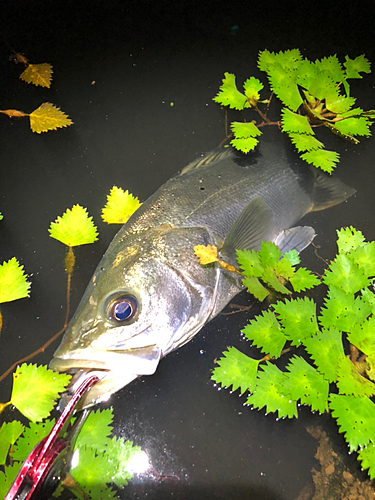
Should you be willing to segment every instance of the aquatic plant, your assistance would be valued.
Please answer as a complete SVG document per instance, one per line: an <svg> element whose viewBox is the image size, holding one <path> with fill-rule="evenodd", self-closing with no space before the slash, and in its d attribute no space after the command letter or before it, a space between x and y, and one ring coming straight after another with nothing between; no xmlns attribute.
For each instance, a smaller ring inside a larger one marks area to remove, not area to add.
<svg viewBox="0 0 375 500"><path fill-rule="evenodd" d="M258 78L250 77L243 85L243 93L237 89L235 75L226 72L219 91L213 100L221 105L241 111L251 107L261 118L261 123L254 121L244 122L232 122L231 129L234 137L231 142L235 148L245 153L255 148L261 134L260 128L266 125L278 125L290 138L303 160L331 173L339 159L339 153L324 149L324 144L315 137L315 128L326 127L333 133L355 144L359 143L358 136L371 136L370 127L375 119L375 110L365 111L361 108L353 108L356 99L350 96L350 86L348 80L362 78L361 73L370 73L370 62L362 55L352 59L345 57L345 61L342 65L336 55L322 58L313 62L303 57L298 49L275 52L264 50L259 53L258 68L266 73L271 91L271 97L261 100L260 91L265 87ZM284 106L281 112L281 119L273 122L266 116L274 93ZM264 112L259 108L260 104L267 105Z"/></svg>
<svg viewBox="0 0 375 500"><path fill-rule="evenodd" d="M116 186L113 186L107 198L107 202L105 206L102 210L102 217L103 221L109 224L124 224L139 207L141 204L136 196L135 198L128 190L124 191L123 189Z"/></svg>
<svg viewBox="0 0 375 500"><path fill-rule="evenodd" d="M266 413L277 412L277 419L298 417L297 406L303 404L320 413L331 411L348 444L350 452L357 451L359 459L371 478L375 478L375 403L371 400L375 393L375 295L373 289L375 273L375 242L366 242L362 233L352 227L337 230L338 253L323 274L322 283L328 288L324 305L318 312L316 303L308 297L279 300L268 310L257 316L242 330L242 334L265 354L261 359L254 359L231 346L224 352L212 374L212 380L225 388L240 389L241 394L248 393L246 405L259 409L266 408ZM277 360L293 352L284 371L278 368Z"/></svg>
<svg viewBox="0 0 375 500"><path fill-rule="evenodd" d="M26 427L18 419L3 423L0 429L0 467L0 498L4 498L24 461L35 446L50 433L55 422L50 416L54 402L66 387L70 379L69 375L59 374L42 366L24 364L15 371L11 400L6 406L11 403L31 421ZM79 460L73 460L71 468L58 489L67 488L80 499L82 491L92 499L117 498L115 492L108 484L114 484L119 487L125 486L132 477L132 463L143 454L139 446L134 446L132 441L112 436L112 428L113 412L111 408L90 413L76 441L74 451Z"/></svg>

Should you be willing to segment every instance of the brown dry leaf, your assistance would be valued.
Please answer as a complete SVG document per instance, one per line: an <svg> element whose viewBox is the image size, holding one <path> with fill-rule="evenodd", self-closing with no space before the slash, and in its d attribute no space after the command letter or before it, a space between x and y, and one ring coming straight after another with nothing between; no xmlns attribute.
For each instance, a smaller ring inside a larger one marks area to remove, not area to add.
<svg viewBox="0 0 375 500"><path fill-rule="evenodd" d="M43 63L39 64L29 64L20 76L20 79L28 83L31 83L37 86L40 86L50 88L53 70L51 65L48 63Z"/></svg>
<svg viewBox="0 0 375 500"><path fill-rule="evenodd" d="M6 114L7 116L12 117L22 117L29 116L29 115L21 111L12 109L7 109L9 110L0 110L0 113Z"/></svg>
<svg viewBox="0 0 375 500"><path fill-rule="evenodd" d="M18 53L15 53L12 55L14 62L19 63L21 63L27 66L29 63L28 59L22 54Z"/></svg>
<svg viewBox="0 0 375 500"><path fill-rule="evenodd" d="M46 132L50 130L55 130L59 128L70 126L73 122L66 114L52 104L50 103L43 103L42 105L30 114L30 124L32 131L37 133Z"/></svg>

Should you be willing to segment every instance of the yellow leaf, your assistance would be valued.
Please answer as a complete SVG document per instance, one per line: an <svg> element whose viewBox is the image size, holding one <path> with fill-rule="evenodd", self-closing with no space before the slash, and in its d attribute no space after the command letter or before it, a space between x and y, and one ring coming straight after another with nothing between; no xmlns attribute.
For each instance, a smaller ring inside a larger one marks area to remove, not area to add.
<svg viewBox="0 0 375 500"><path fill-rule="evenodd" d="M28 83L31 83L37 86L40 86L50 88L53 70L51 65L48 63L43 63L39 64L29 64L20 76L20 79Z"/></svg>
<svg viewBox="0 0 375 500"><path fill-rule="evenodd" d="M139 207L141 204L138 199L128 192L128 190L124 191L123 189L113 186L107 198L107 202L105 206L102 210L102 219L109 224L114 223L125 223L130 217Z"/></svg>
<svg viewBox="0 0 375 500"><path fill-rule="evenodd" d="M57 217L56 221L51 223L49 230L50 236L70 247L92 243L98 239L98 234L92 219L88 214L86 209L77 204L72 207L72 209L67 209L63 215Z"/></svg>
<svg viewBox="0 0 375 500"><path fill-rule="evenodd" d="M30 124L32 131L37 133L46 132L50 130L55 130L58 128L70 126L73 123L66 114L52 104L50 103L43 103L40 107L33 111L30 115Z"/></svg>
<svg viewBox="0 0 375 500"><path fill-rule="evenodd" d="M27 281L27 277L24 272L23 266L19 264L15 256L7 262L3 262L0 266L0 303L12 301L29 296L30 282Z"/></svg>
<svg viewBox="0 0 375 500"><path fill-rule="evenodd" d="M197 245L193 247L195 255L197 256L200 264L203 265L209 264L218 261L217 248L216 246L210 245L205 246L203 245Z"/></svg>

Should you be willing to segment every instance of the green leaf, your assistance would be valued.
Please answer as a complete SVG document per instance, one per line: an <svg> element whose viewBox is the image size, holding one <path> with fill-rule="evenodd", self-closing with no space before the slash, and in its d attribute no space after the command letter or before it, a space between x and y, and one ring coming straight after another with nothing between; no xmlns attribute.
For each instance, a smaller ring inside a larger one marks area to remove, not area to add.
<svg viewBox="0 0 375 500"><path fill-rule="evenodd" d="M368 356L375 356L375 338L374 334L375 330L375 317L371 316L362 323L360 324L354 325L352 329L348 335L348 341L356 347L361 351Z"/></svg>
<svg viewBox="0 0 375 500"><path fill-rule="evenodd" d="M329 73L331 77L336 83L341 82L345 79L345 75L341 65L336 55L333 56L325 57L315 62L316 67L320 71Z"/></svg>
<svg viewBox="0 0 375 500"><path fill-rule="evenodd" d="M346 357L340 361L337 374L337 384L340 394L352 395L360 397L373 396L375 393L375 385L370 381L359 374L354 365L350 360L350 359Z"/></svg>
<svg viewBox="0 0 375 500"><path fill-rule="evenodd" d="M312 135L314 134L306 116L295 113L284 107L281 112L282 116L281 123L283 132Z"/></svg>
<svg viewBox="0 0 375 500"><path fill-rule="evenodd" d="M361 462L361 466L363 470L369 469L368 472L370 479L374 479L375 477L375 445L371 443L370 443L362 449L358 451L358 458Z"/></svg>
<svg viewBox="0 0 375 500"><path fill-rule="evenodd" d="M12 459L18 461L23 462L27 457L34 447L44 438L50 433L55 423L54 419L50 420L47 420L41 423L36 423L30 422L29 427L26 427L23 434L16 442L11 453Z"/></svg>
<svg viewBox="0 0 375 500"><path fill-rule="evenodd" d="M56 221L51 223L49 230L51 237L61 242L70 247L93 243L98 239L98 235L97 230L93 222L92 217L89 217L86 209L77 204L72 207L72 209L67 209L63 215L57 217Z"/></svg>
<svg viewBox="0 0 375 500"><path fill-rule="evenodd" d="M319 321L322 326L326 328L334 327L344 332L351 332L356 326L364 321L371 312L371 305L360 297L355 298L352 294L348 294L337 288L330 288L325 299L325 307L321 308L321 313L319 317Z"/></svg>
<svg viewBox="0 0 375 500"><path fill-rule="evenodd" d="M335 127L343 134L347 134L363 136L371 136L370 128L371 122L367 118L362 116L363 117L351 117L335 122Z"/></svg>
<svg viewBox="0 0 375 500"><path fill-rule="evenodd" d="M139 446L133 446L133 441L126 441L122 438L113 437L109 442L105 456L109 460L113 462L115 471L110 481L120 488L127 485L129 480L133 477L132 471L133 467L137 462L146 463L146 467L147 469L148 459L147 455L143 452Z"/></svg>
<svg viewBox="0 0 375 500"><path fill-rule="evenodd" d="M311 406L312 411L318 411L321 413L328 411L328 400L329 384L318 371L314 368L301 357L299 356L293 356L287 366L286 380L283 385L285 390L291 394L292 399L296 400L300 399L302 404Z"/></svg>
<svg viewBox="0 0 375 500"><path fill-rule="evenodd" d="M250 151L253 150L258 143L259 141L256 139L251 137L249 138L235 138L230 141L230 144L236 149L246 154Z"/></svg>
<svg viewBox="0 0 375 500"><path fill-rule="evenodd" d="M300 258L297 250L294 249L289 251L284 254L283 259L288 260L292 266L298 265L300 262Z"/></svg>
<svg viewBox="0 0 375 500"><path fill-rule="evenodd" d="M311 84L307 90L312 95L316 98L320 100L325 99L327 95L337 94L336 84L329 73L324 71L320 71L315 79Z"/></svg>
<svg viewBox="0 0 375 500"><path fill-rule="evenodd" d="M274 243L269 241L267 242L262 241L261 248L258 252L260 263L264 268L268 266L275 267L279 261L282 254L279 248Z"/></svg>
<svg viewBox="0 0 375 500"><path fill-rule="evenodd" d="M7 262L3 262L0 266L0 303L7 302L23 298L28 297L31 283L27 281L27 277L24 273L23 266L21 266L15 257L14 257Z"/></svg>
<svg viewBox="0 0 375 500"><path fill-rule="evenodd" d="M232 109L243 110L247 102L245 96L237 90L235 79L234 75L226 72L220 88L220 90L216 97L212 99L218 103L224 106L228 106Z"/></svg>
<svg viewBox="0 0 375 500"><path fill-rule="evenodd" d="M261 135L262 133L256 125L252 122L245 123L243 122L232 122L231 124L231 128L236 138L243 138L256 137Z"/></svg>
<svg viewBox="0 0 375 500"><path fill-rule="evenodd" d="M324 171L331 173L336 166L336 164L339 160L339 155L337 152L324 150L325 149L315 150L309 151L301 155L301 158L307 162L307 163L312 164L316 167L320 168Z"/></svg>
<svg viewBox="0 0 375 500"><path fill-rule="evenodd" d="M363 116L368 116L368 112L364 112L362 108L356 108L340 113L337 114L338 118L339 117L345 118L354 116L358 117Z"/></svg>
<svg viewBox="0 0 375 500"><path fill-rule="evenodd" d="M259 91L263 89L263 85L257 78L251 77L249 79L245 81L244 86L245 94L249 99L253 99L256 101L260 100Z"/></svg>
<svg viewBox="0 0 375 500"><path fill-rule="evenodd" d="M361 231L357 230L351 226L343 228L337 231L337 244L339 253L349 253L353 249L357 248L358 246L362 246L365 241L365 239Z"/></svg>
<svg viewBox="0 0 375 500"><path fill-rule="evenodd" d="M94 444L97 451L104 451L108 443L110 434L112 433L113 408L100 411L99 409L90 413L80 432L76 442L76 448L86 446L90 446Z"/></svg>
<svg viewBox="0 0 375 500"><path fill-rule="evenodd" d="M275 304L274 309L279 316L278 318L285 330L285 336L291 341L292 345L299 346L304 340L317 332L318 328L316 316L316 305L313 300L306 297L303 299L298 299L279 301Z"/></svg>
<svg viewBox="0 0 375 500"><path fill-rule="evenodd" d="M247 356L233 347L229 347L228 350L223 352L223 357L217 361L218 366L213 370L211 380L225 388L230 388L232 385L232 391L236 391L239 387L241 394L247 391L251 392L255 389L257 372L259 362Z"/></svg>
<svg viewBox="0 0 375 500"><path fill-rule="evenodd" d="M65 388L70 380L71 376L66 374L61 374L48 369L46 366L29 365L25 363L18 367L13 375L13 386L11 400L12 404L22 413L33 422L41 421L49 415L54 406L54 403L58 396Z"/></svg>
<svg viewBox="0 0 375 500"><path fill-rule="evenodd" d="M281 51L275 55L276 61L285 69L290 71L291 69L296 70L299 66L300 62L302 61L302 57L299 49L289 49L284 51Z"/></svg>
<svg viewBox="0 0 375 500"><path fill-rule="evenodd" d="M6 459L10 446L14 444L18 438L23 432L25 427L17 420L11 421L13 422L3 423L0 429L0 465L4 465L6 463Z"/></svg>
<svg viewBox="0 0 375 500"><path fill-rule="evenodd" d="M345 357L342 341L342 334L338 329L330 328L319 331L311 337L305 338L303 343L307 351L312 358L320 373L330 382L336 381L339 364Z"/></svg>
<svg viewBox="0 0 375 500"><path fill-rule="evenodd" d="M103 221L109 224L114 223L119 223L124 224L130 217L141 205L137 197L135 197L127 190L125 191L121 188L113 186L107 198L107 202L105 206L102 210L102 217Z"/></svg>
<svg viewBox="0 0 375 500"><path fill-rule="evenodd" d="M326 98L326 108L330 111L334 113L343 113L348 111L355 103L356 99L352 97L348 97L339 95L332 94Z"/></svg>
<svg viewBox="0 0 375 500"><path fill-rule="evenodd" d="M332 411L332 415L336 418L339 428L339 432L345 433L345 439L349 445L350 451L355 451L359 447L365 447L370 441L375 444L375 405L368 397L358 397L347 395L342 395L330 394L330 398L329 406Z"/></svg>
<svg viewBox="0 0 375 500"><path fill-rule="evenodd" d="M252 341L257 347L261 349L263 353L268 354L272 357L279 357L286 342L286 338L284 332L276 318L275 314L270 311L263 311L262 314L257 316L247 324L241 332L245 335L247 339Z"/></svg>
<svg viewBox="0 0 375 500"><path fill-rule="evenodd" d="M268 71L269 67L276 63L275 53L273 52L269 52L268 50L264 50L259 52L258 64L258 68L262 71Z"/></svg>
<svg viewBox="0 0 375 500"><path fill-rule="evenodd" d="M317 77L319 73L317 66L312 62L306 59L300 62L297 72L296 83L301 86L305 89L309 89L311 85Z"/></svg>
<svg viewBox="0 0 375 500"><path fill-rule="evenodd" d="M296 111L303 102L301 95L295 82L296 80L296 75L287 71L279 64L275 64L272 68L272 73L269 73L269 81L272 90L282 102L282 103L293 111Z"/></svg>
<svg viewBox="0 0 375 500"><path fill-rule="evenodd" d="M370 63L363 55L359 56L354 59L350 59L346 54L345 59L344 66L346 69L346 78L363 78L359 73L361 72L366 73L370 73L371 71L370 67Z"/></svg>
<svg viewBox="0 0 375 500"><path fill-rule="evenodd" d="M288 135L298 151L300 152L304 151L308 151L320 149L324 147L324 144L317 140L314 135L310 135L303 133L289 133Z"/></svg>
<svg viewBox="0 0 375 500"><path fill-rule="evenodd" d="M293 287L294 291L299 292L307 290L305 289L310 289L320 284L319 278L306 269L301 267L296 272L293 277L290 278L290 282Z"/></svg>
<svg viewBox="0 0 375 500"><path fill-rule="evenodd" d="M375 242L373 241L365 244L356 248L350 254L350 258L363 270L365 277L375 277Z"/></svg>
<svg viewBox="0 0 375 500"><path fill-rule="evenodd" d="M339 254L334 261L329 264L329 269L326 269L323 278L323 282L328 286L333 286L340 289L344 292L352 295L361 289L370 285L370 282L365 275L363 270L348 256L343 254Z"/></svg>
<svg viewBox="0 0 375 500"><path fill-rule="evenodd" d="M295 270L289 259L284 257L278 262L274 268L275 272L275 274L279 277L281 277L286 280L290 280L295 274Z"/></svg>
<svg viewBox="0 0 375 500"><path fill-rule="evenodd" d="M267 266L264 270L263 277L262 277L269 287L273 288L276 291L283 294L291 294L291 292L281 283L276 275L275 271L272 266Z"/></svg>
<svg viewBox="0 0 375 500"><path fill-rule="evenodd" d="M22 463L16 462L9 466L5 466L4 472L0 470L0 498L4 498L8 492L20 469Z"/></svg>
<svg viewBox="0 0 375 500"><path fill-rule="evenodd" d="M253 295L256 299L262 302L269 294L269 292L260 282L258 278L250 276L248 276L242 280L243 285L248 289L249 293Z"/></svg>
<svg viewBox="0 0 375 500"><path fill-rule="evenodd" d="M257 385L253 394L248 397L247 404L259 409L266 407L266 413L274 412L278 411L278 418L290 418L297 417L297 410L296 401L292 400L291 396L283 391L283 386L285 379L285 374L279 370L276 366L268 362L265 366L261 366L258 374Z"/></svg>
<svg viewBox="0 0 375 500"><path fill-rule="evenodd" d="M236 250L237 260L242 271L246 276L250 276L261 277L263 273L263 267L261 263L260 258L257 251L251 250L253 251L245 250Z"/></svg>

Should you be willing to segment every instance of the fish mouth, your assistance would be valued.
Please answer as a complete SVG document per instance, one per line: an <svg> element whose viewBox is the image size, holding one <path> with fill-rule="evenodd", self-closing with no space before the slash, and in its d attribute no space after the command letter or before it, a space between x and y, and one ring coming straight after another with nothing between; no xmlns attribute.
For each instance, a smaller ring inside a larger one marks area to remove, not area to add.
<svg viewBox="0 0 375 500"><path fill-rule="evenodd" d="M73 375L66 390L61 397L59 405L59 410L63 409L71 397L81 384L90 376L94 375L98 377L99 381L93 386L90 389L80 402L79 408L82 409L107 401L111 395L130 383L139 376L144 375L152 375L156 371L161 355L161 351L159 347L155 346L148 346L143 348L131 349L120 352L108 352L108 359L104 360L96 359L89 359L78 356L71 357L67 355L53 358L48 366L53 370ZM106 355L102 352L102 359Z"/></svg>

